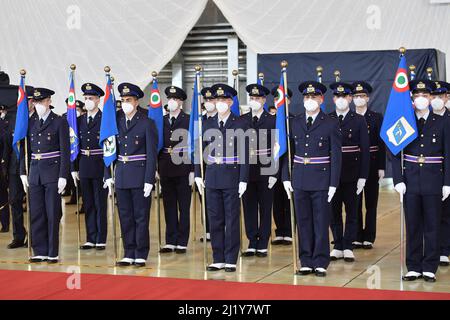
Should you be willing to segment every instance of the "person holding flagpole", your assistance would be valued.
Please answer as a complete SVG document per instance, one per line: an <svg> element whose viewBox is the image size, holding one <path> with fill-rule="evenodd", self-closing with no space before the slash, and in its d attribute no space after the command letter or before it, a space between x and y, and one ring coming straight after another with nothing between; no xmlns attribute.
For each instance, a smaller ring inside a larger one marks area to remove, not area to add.
<svg viewBox="0 0 450 320"><path fill-rule="evenodd" d="M190 226L191 187L194 182L194 176L193 167L188 159L189 155L187 147L190 116L182 111L182 103L188 98L183 89L173 86L165 88L165 93L168 100L168 114L164 116L163 127L163 146L158 158L158 173L160 177L162 191L166 225L166 244L160 249L159 253L168 253L175 252L179 254L186 253L189 238Z"/></svg>
<svg viewBox="0 0 450 320"><path fill-rule="evenodd" d="M25 191L29 191L30 205L29 209L31 222L31 244L34 254L30 259L31 263L43 262L54 263L59 262L59 234L60 220L62 216L61 195L64 191L69 176L70 164L69 130L67 121L51 111L51 97L55 92L45 88L34 88L35 109L39 119L34 122L29 122L28 130L29 152L31 152L31 162L28 177L26 173L24 148L21 149L21 178Z"/></svg>
<svg viewBox="0 0 450 320"><path fill-rule="evenodd" d="M117 138L117 160L114 177L108 177L104 184L111 190L114 183L117 196L117 203L124 248L124 258L117 262L118 266L124 267L134 265L138 267L144 267L148 256L150 243L149 234L149 225L151 201L151 192L155 183L155 177L157 158L158 134L154 122L147 115L139 110L139 100L144 97L143 91L136 85L129 83L121 83L118 87L122 101L121 105L122 109L117 118L118 133Z"/></svg>
<svg viewBox="0 0 450 320"><path fill-rule="evenodd" d="M412 93L412 98L415 116L415 125L417 129L416 137L403 149L403 153L392 157L393 178L395 189L400 195L404 205L406 228L406 266L408 271L403 277L403 281L412 281L422 278L427 282L435 282L437 269L439 265L440 245L440 232L443 201L447 199L450 194L450 129L446 118L431 113L430 108L432 85L431 81L423 79L417 79L410 82L409 87ZM400 125L405 128L405 124L397 124L397 129Z"/></svg>
<svg viewBox="0 0 450 320"><path fill-rule="evenodd" d="M102 111L99 110L100 99L105 93L100 87L92 83L85 83L81 87L84 96L87 113L79 117L77 122L78 126L78 134L80 151L78 156L71 166L71 173L75 186L80 180L81 194L85 211L86 241L80 248L82 250L88 250L93 249L100 250L104 250L106 246L107 232L107 202L108 192L103 187L104 174L105 168L103 160L103 151L99 146L100 132L100 128L102 117Z"/></svg>

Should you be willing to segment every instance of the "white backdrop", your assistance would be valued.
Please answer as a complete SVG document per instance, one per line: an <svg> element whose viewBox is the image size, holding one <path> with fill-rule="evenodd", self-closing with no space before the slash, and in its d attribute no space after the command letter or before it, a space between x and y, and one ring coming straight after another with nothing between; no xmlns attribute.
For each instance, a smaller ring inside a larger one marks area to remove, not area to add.
<svg viewBox="0 0 450 320"><path fill-rule="evenodd" d="M9 73L12 83L18 83L20 68L27 68L27 84L49 87L58 92L53 100L58 112L65 111L64 100L68 91L68 80L69 64L74 63L78 66L76 76L77 88L84 82L90 81L104 86L103 67L108 64L118 82L128 81L137 83L143 87L149 82L151 70L159 70L173 57L204 10L207 0L52 0L0 0L0 67ZM256 53L311 52L395 49L402 45L408 48L437 48L448 54L446 62L450 62L450 4L430 4L429 0L260 0L214 0L246 45Z"/></svg>

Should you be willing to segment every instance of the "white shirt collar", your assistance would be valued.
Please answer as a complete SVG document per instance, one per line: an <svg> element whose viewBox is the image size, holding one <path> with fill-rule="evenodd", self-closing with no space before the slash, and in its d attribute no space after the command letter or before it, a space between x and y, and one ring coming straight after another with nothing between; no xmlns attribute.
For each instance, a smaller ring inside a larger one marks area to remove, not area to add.
<svg viewBox="0 0 450 320"><path fill-rule="evenodd" d="M348 108L346 112L341 112L338 110L336 110L337 116L340 117L338 116L343 115L343 119L345 119L346 115L349 113L350 109L349 110Z"/></svg>
<svg viewBox="0 0 450 320"><path fill-rule="evenodd" d="M44 123L50 114L51 110L50 109L39 119L43 119Z"/></svg>
<svg viewBox="0 0 450 320"><path fill-rule="evenodd" d="M178 111L176 114L171 114L170 112L168 113L169 117L170 120L174 117L176 120L181 112L181 111L179 108Z"/></svg>
<svg viewBox="0 0 450 320"><path fill-rule="evenodd" d="M366 106L363 113L359 113L358 110L358 108L355 109L356 113L357 113L363 116L367 113L368 109Z"/></svg>
<svg viewBox="0 0 450 320"><path fill-rule="evenodd" d="M442 112L439 113L433 110L433 113L438 115L443 116L445 114L446 110L445 107Z"/></svg>
<svg viewBox="0 0 450 320"><path fill-rule="evenodd" d="M420 121L420 118L424 118L425 120L426 121L430 113L430 112L429 110L425 110L427 111L423 116L419 116L417 112L415 113L418 120L419 119Z"/></svg>
<svg viewBox="0 0 450 320"><path fill-rule="evenodd" d="M313 124L315 120L320 112L320 111L318 112L314 115L309 115L305 113L305 118L306 122L308 122L308 118L311 117L312 117L312 122Z"/></svg>
<svg viewBox="0 0 450 320"><path fill-rule="evenodd" d="M255 114L252 112L252 119L255 115L258 119L258 120L260 119L262 114L263 114L264 110L262 107L260 111L259 109L259 112Z"/></svg>
<svg viewBox="0 0 450 320"><path fill-rule="evenodd" d="M220 118L218 115L218 123L220 127L220 123L222 120L225 127L227 121L231 114L231 111L225 118L221 119Z"/></svg>
<svg viewBox="0 0 450 320"><path fill-rule="evenodd" d="M93 114L90 115L88 111L87 114L87 118L88 120L90 116L91 117L94 119L99 110L97 107L97 111Z"/></svg>

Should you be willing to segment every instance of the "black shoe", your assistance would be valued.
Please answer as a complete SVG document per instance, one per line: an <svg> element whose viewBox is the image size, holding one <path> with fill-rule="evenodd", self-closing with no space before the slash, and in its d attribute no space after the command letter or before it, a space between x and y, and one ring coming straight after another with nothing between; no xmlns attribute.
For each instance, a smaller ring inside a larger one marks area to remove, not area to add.
<svg viewBox="0 0 450 320"><path fill-rule="evenodd" d="M246 251L242 253L241 256L244 257L250 257L255 256L255 252L253 251Z"/></svg>
<svg viewBox="0 0 450 320"><path fill-rule="evenodd" d="M287 245L292 245L292 241L288 240L283 240L283 245L289 246Z"/></svg>
<svg viewBox="0 0 450 320"><path fill-rule="evenodd" d="M296 275L298 275L305 276L310 274L314 272L313 271L312 269L308 270L298 270L296 271Z"/></svg>
<svg viewBox="0 0 450 320"><path fill-rule="evenodd" d="M90 250L95 248L95 246L93 245L81 245L80 248L82 250Z"/></svg>
<svg viewBox="0 0 450 320"><path fill-rule="evenodd" d="M185 254L187 251L187 249L181 248L176 248L175 251L176 254Z"/></svg>
<svg viewBox="0 0 450 320"><path fill-rule="evenodd" d="M225 267L225 272L236 272L236 267Z"/></svg>
<svg viewBox="0 0 450 320"><path fill-rule="evenodd" d="M369 244L371 245L364 245L364 243L362 248L366 250L368 250L373 249L373 245Z"/></svg>
<svg viewBox="0 0 450 320"><path fill-rule="evenodd" d="M422 275L418 275L420 276L402 276L402 280L405 281L414 281L419 279L422 278Z"/></svg>
<svg viewBox="0 0 450 320"><path fill-rule="evenodd" d="M48 259L47 262L49 264L55 264L59 262L59 260L57 259Z"/></svg>
<svg viewBox="0 0 450 320"><path fill-rule="evenodd" d="M268 253L267 255L267 252L261 252L257 251L256 254L257 257L267 257Z"/></svg>
<svg viewBox="0 0 450 320"><path fill-rule="evenodd" d="M106 246L95 246L95 249L99 251L102 251L106 249Z"/></svg>
<svg viewBox="0 0 450 320"><path fill-rule="evenodd" d="M271 241L271 244L274 245L282 245L284 244L284 240L282 239L277 239L279 240L275 240Z"/></svg>
<svg viewBox="0 0 450 320"><path fill-rule="evenodd" d="M432 283L436 282L436 278L435 277L431 277L424 275L423 278L425 282L429 282Z"/></svg>
<svg viewBox="0 0 450 320"><path fill-rule="evenodd" d="M144 262L136 262L133 264L137 267L145 267L146 263Z"/></svg>
<svg viewBox="0 0 450 320"><path fill-rule="evenodd" d="M164 247L160 249L159 252L160 253L171 253L175 251L175 249Z"/></svg>
<svg viewBox="0 0 450 320"><path fill-rule="evenodd" d="M204 240L204 239L202 236L200 239L200 242L203 242ZM211 242L211 239L209 238L207 238L207 242Z"/></svg>
<svg viewBox="0 0 450 320"><path fill-rule="evenodd" d="M363 248L363 244L362 243L354 244L353 242L352 247L353 245L353 249L362 249Z"/></svg>
<svg viewBox="0 0 450 320"><path fill-rule="evenodd" d="M9 232L9 228L7 227L8 228L3 228L3 226L0 230L0 233L8 233Z"/></svg>
<svg viewBox="0 0 450 320"><path fill-rule="evenodd" d="M219 271L223 269L224 268L220 268L213 266L207 266L206 270L209 271L213 272L215 271Z"/></svg>
<svg viewBox="0 0 450 320"><path fill-rule="evenodd" d="M8 244L7 248L9 249L13 249L25 247L27 246L26 242L24 241L13 240L10 244Z"/></svg>
<svg viewBox="0 0 450 320"><path fill-rule="evenodd" d="M448 262L441 262L440 261L439 266L445 266L445 267L450 265L450 263Z"/></svg>
<svg viewBox="0 0 450 320"><path fill-rule="evenodd" d="M315 270L314 272L316 277L326 277L326 271L319 270Z"/></svg>
<svg viewBox="0 0 450 320"><path fill-rule="evenodd" d="M132 262L118 261L117 263L116 261L116 266L122 267L126 267L134 265L133 264Z"/></svg>
<svg viewBox="0 0 450 320"><path fill-rule="evenodd" d="M32 263L37 263L46 262L47 260L48 259L40 258L33 258L33 257L29 259L29 262Z"/></svg>

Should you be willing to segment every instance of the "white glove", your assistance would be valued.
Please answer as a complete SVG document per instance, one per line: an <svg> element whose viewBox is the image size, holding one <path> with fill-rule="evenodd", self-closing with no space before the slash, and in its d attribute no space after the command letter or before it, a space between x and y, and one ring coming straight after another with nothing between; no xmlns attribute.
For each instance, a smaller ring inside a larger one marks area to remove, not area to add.
<svg viewBox="0 0 450 320"><path fill-rule="evenodd" d="M287 196L289 200L291 199L291 195L293 191L293 189L290 181L283 181L283 185L286 192Z"/></svg>
<svg viewBox="0 0 450 320"><path fill-rule="evenodd" d="M58 180L58 193L61 194L63 193L67 183L67 180L65 178L61 178L61 176Z"/></svg>
<svg viewBox="0 0 450 320"><path fill-rule="evenodd" d="M239 185L239 191L238 189L239 195L239 197L240 199L245 192L247 188L247 183L245 182L240 182Z"/></svg>
<svg viewBox="0 0 450 320"><path fill-rule="evenodd" d="M203 196L203 192L205 187L203 181L201 177L195 177L194 180L197 186L198 190L201 196L202 194Z"/></svg>
<svg viewBox="0 0 450 320"><path fill-rule="evenodd" d="M443 186L442 188L442 192L443 196L442 201L445 201L448 197L450 194L450 186Z"/></svg>
<svg viewBox="0 0 450 320"><path fill-rule="evenodd" d="M356 194L358 195L362 192L366 182L366 179L360 178L359 180L358 178L357 185L357 189Z"/></svg>
<svg viewBox="0 0 450 320"><path fill-rule="evenodd" d="M153 188L153 185L148 183L145 183L144 186L144 190L143 188L144 193L144 197L147 198L150 194Z"/></svg>
<svg viewBox="0 0 450 320"><path fill-rule="evenodd" d="M111 196L112 196L112 188L114 184L114 180L111 178L107 179L106 179L103 186L104 189L108 188L108 195Z"/></svg>
<svg viewBox="0 0 450 320"><path fill-rule="evenodd" d="M405 183L402 182L397 184L394 187L394 189L399 193L400 197L400 201L402 204L403 200L403 196L406 192L406 187Z"/></svg>
<svg viewBox="0 0 450 320"><path fill-rule="evenodd" d="M328 200L327 198L328 203L330 203L336 192L336 187L329 186L331 187L329 187L328 196Z"/></svg>
<svg viewBox="0 0 450 320"><path fill-rule="evenodd" d="M73 171L75 172L71 172L71 175L75 185L77 185L77 181L80 180L79 177L79 172Z"/></svg>
<svg viewBox="0 0 450 320"><path fill-rule="evenodd" d="M189 186L192 186L194 182L194 172L190 172L189 175Z"/></svg>
<svg viewBox="0 0 450 320"><path fill-rule="evenodd" d="M277 178L271 176L271 177L268 178L268 189L272 189L276 182L277 182Z"/></svg>
<svg viewBox="0 0 450 320"><path fill-rule="evenodd" d="M26 175L20 175L20 178L22 182L25 193L27 193L29 185L28 183L28 179Z"/></svg>
<svg viewBox="0 0 450 320"><path fill-rule="evenodd" d="M380 180L384 178L385 176L385 170L378 170L378 176Z"/></svg>

